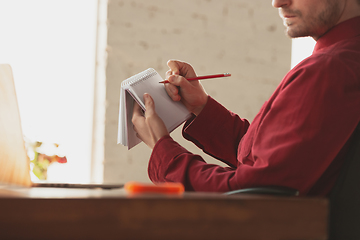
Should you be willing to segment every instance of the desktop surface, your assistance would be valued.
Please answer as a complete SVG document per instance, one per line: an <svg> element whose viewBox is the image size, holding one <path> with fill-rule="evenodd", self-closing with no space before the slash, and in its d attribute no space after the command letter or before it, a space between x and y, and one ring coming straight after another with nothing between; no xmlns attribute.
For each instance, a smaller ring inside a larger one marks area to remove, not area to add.
<svg viewBox="0 0 360 240"><path fill-rule="evenodd" d="M280 197L253 195L242 195L226 196L221 194L207 193L185 193L181 195L168 195L152 194L130 195L126 193L124 189L70 189L48 188L25 188L9 187L0 189L0 239L208 239L327 239L328 200L320 198Z"/></svg>

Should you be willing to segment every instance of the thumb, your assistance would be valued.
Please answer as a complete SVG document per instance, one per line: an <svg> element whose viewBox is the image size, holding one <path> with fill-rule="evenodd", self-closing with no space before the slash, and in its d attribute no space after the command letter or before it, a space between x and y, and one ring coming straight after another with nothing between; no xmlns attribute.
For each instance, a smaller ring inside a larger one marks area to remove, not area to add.
<svg viewBox="0 0 360 240"><path fill-rule="evenodd" d="M180 75L186 78L196 77L196 74L192 66L189 64L188 63L177 60L169 60L167 63L167 64L170 69L172 74L168 74L171 75Z"/></svg>
<svg viewBox="0 0 360 240"><path fill-rule="evenodd" d="M152 116L150 115L156 114L155 110L155 106L154 102L152 98L148 93L144 93L143 98L144 98L145 108L146 109L145 113L145 117Z"/></svg>
<svg viewBox="0 0 360 240"><path fill-rule="evenodd" d="M168 80L170 83L183 89L185 89L189 87L190 87L191 83L184 77L179 75L173 75L169 77Z"/></svg>
<svg viewBox="0 0 360 240"><path fill-rule="evenodd" d="M167 63L167 64L170 69L172 73L172 75L179 75L180 73L180 71L179 62L175 60L169 60Z"/></svg>

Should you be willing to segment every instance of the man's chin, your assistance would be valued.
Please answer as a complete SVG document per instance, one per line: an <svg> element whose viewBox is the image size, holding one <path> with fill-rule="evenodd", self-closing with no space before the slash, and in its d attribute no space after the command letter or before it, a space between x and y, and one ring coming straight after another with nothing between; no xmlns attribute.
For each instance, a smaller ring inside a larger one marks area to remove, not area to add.
<svg viewBox="0 0 360 240"><path fill-rule="evenodd" d="M307 37L310 35L304 31L300 31L299 29L291 28L292 27L287 27L285 31L285 34L290 38L294 38Z"/></svg>

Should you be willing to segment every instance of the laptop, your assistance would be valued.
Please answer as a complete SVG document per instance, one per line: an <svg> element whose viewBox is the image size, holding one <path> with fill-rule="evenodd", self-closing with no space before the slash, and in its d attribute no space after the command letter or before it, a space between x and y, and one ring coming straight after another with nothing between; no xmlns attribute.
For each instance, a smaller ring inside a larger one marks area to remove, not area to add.
<svg viewBox="0 0 360 240"><path fill-rule="evenodd" d="M49 187L72 188L100 188L105 189L122 188L124 184L114 184L92 183L87 184L81 183L32 183L30 176L30 163L25 146L22 130L18 105L15 89L14 81L11 66L7 64L0 64L0 184L5 184L22 186L27 187Z"/></svg>

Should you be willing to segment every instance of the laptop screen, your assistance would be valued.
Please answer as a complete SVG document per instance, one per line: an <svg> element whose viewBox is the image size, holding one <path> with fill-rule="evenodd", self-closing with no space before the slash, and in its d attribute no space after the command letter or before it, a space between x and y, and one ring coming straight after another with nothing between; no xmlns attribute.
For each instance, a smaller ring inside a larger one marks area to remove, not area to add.
<svg viewBox="0 0 360 240"><path fill-rule="evenodd" d="M19 112L12 71L11 67L6 64L0 64L0 183L19 185L24 186L31 186L29 160L26 151L22 131Z"/></svg>

